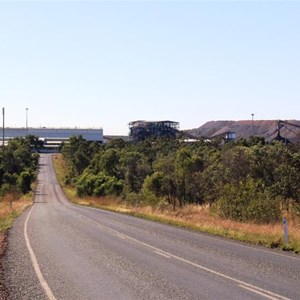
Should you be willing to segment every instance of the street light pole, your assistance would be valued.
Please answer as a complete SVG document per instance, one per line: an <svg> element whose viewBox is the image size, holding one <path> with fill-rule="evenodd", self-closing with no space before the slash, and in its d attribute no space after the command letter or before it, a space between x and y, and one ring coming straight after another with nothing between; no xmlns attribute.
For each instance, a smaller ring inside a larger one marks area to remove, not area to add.
<svg viewBox="0 0 300 300"><path fill-rule="evenodd" d="M2 110L3 118L3 129L2 144L3 149L4 147L5 133L5 109L3 106Z"/></svg>
<svg viewBox="0 0 300 300"><path fill-rule="evenodd" d="M28 134L28 108L26 108L26 137Z"/></svg>
<svg viewBox="0 0 300 300"><path fill-rule="evenodd" d="M252 118L252 136L254 136L254 113L251 114Z"/></svg>

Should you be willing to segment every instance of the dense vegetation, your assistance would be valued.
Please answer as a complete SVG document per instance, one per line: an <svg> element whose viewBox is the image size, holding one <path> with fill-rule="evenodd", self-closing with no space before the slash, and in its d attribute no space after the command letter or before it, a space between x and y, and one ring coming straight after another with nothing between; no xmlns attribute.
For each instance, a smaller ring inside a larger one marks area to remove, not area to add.
<svg viewBox="0 0 300 300"><path fill-rule="evenodd" d="M0 150L0 196L2 196L9 191L17 190L25 194L31 190L31 184L35 178L36 174L36 170L38 165L38 154L32 152L32 150L38 142L37 137L29 136L25 138L17 138L10 141L8 145Z"/></svg>
<svg viewBox="0 0 300 300"><path fill-rule="evenodd" d="M210 205L212 211L226 218L244 222L268 223L277 221L281 218L283 210L300 214L300 147L295 145L287 146L281 143L264 144L264 140L257 138L224 144L219 142L209 143L202 141L194 143L187 143L174 139L166 139L148 140L136 143L126 143L121 140L115 140L105 145L87 142L80 137L73 137L62 147L62 152L69 167L69 173L66 179L66 183L75 185L78 196L104 196L111 195L121 197L129 203L136 205L143 205L161 206L170 205L174 208L190 203Z"/></svg>

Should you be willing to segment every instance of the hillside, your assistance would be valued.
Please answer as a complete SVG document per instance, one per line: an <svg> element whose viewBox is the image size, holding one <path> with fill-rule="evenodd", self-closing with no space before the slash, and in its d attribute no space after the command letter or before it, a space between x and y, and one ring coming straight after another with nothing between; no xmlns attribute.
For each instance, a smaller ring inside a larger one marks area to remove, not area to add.
<svg viewBox="0 0 300 300"><path fill-rule="evenodd" d="M270 141L274 139L277 135L278 131L278 124L277 120L257 120L252 122L252 120L244 120L240 121L211 121L206 123L198 128L185 131L194 136L199 137L212 138L220 136L225 135L226 132L235 132L237 138L247 138L252 135L264 137L266 141ZM300 142L300 128L284 125L280 131L280 135L285 138L293 142ZM300 126L300 121L295 120L286 121L288 122Z"/></svg>

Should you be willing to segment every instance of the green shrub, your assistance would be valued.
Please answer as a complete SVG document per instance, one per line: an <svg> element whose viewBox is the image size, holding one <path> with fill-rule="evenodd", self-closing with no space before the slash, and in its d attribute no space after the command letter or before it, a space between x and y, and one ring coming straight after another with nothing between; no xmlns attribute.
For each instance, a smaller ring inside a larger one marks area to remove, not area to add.
<svg viewBox="0 0 300 300"><path fill-rule="evenodd" d="M124 193L126 202L131 205L137 206L141 203L142 195L140 193L130 192L126 192Z"/></svg>
<svg viewBox="0 0 300 300"><path fill-rule="evenodd" d="M248 221L252 221L260 223L266 223L278 221L281 217L280 202L278 198L274 198L268 190L264 188L261 182L249 179L244 182L240 182L236 184L225 184L222 191L222 195L216 203L216 207L219 215L236 221L240 221L244 222Z"/></svg>
<svg viewBox="0 0 300 300"><path fill-rule="evenodd" d="M7 183L5 183L1 185L0 188L0 196L4 196L9 190L10 189L10 185Z"/></svg>
<svg viewBox="0 0 300 300"><path fill-rule="evenodd" d="M258 223L272 223L280 220L282 212L281 214L280 204L281 202L279 197L275 197L271 196L269 192L265 191L257 194L257 198L251 200L247 208L247 217L246 221L254 221Z"/></svg>
<svg viewBox="0 0 300 300"><path fill-rule="evenodd" d="M122 193L123 189L123 184L122 180L118 180L115 176L108 176L101 172L97 175L91 174L85 171L82 176L80 176L77 182L76 189L77 195L81 197L84 196L100 196L113 195L118 196Z"/></svg>
<svg viewBox="0 0 300 300"><path fill-rule="evenodd" d="M19 177L17 183L18 183L18 187L20 191L24 194L25 194L31 190L31 187L32 177L29 172L25 171L27 172L22 172Z"/></svg>
<svg viewBox="0 0 300 300"><path fill-rule="evenodd" d="M124 184L122 180L119 180L115 177L108 176L107 175L106 180L102 185L103 189L104 189L105 195L112 195L117 196L121 195L122 192L124 187Z"/></svg>

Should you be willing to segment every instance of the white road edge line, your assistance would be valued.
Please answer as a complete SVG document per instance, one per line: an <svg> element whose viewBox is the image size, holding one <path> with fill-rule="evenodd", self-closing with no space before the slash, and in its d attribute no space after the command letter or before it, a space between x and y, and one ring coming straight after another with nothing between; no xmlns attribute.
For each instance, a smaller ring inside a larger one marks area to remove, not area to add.
<svg viewBox="0 0 300 300"><path fill-rule="evenodd" d="M29 219L33 209L33 206L32 206L25 222L24 227L24 235L28 252L29 252L33 267L41 285L45 292L49 300L57 300L54 295L46 281L41 271L35 255L33 250L31 246L27 231L28 223Z"/></svg>
<svg viewBox="0 0 300 300"><path fill-rule="evenodd" d="M277 300L278 299L271 296L265 294L256 290L243 285L239 285L239 287L240 287L247 290L260 295L266 298L273 300Z"/></svg>
<svg viewBox="0 0 300 300"><path fill-rule="evenodd" d="M171 258L171 257L159 251L154 251L155 253L162 256L166 258Z"/></svg>
<svg viewBox="0 0 300 300"><path fill-rule="evenodd" d="M110 231L114 234L118 234L129 240L142 245L153 250L170 257L188 264L205 271L207 272L234 282L238 284L248 288L250 290L255 290L255 293L260 292L266 296L273 296L274 298L272 299L283 300L292 300L284 296L274 293L270 291L253 285L245 282L241 280L234 278L219 272L193 262L172 254L168 252L148 244L126 235L116 230L110 228L81 214L77 213L74 213L80 215L87 220L97 225L97 227L104 228Z"/></svg>
<svg viewBox="0 0 300 300"><path fill-rule="evenodd" d="M117 233L115 233L116 236L122 239L123 239L127 238L125 237L124 236Z"/></svg>

